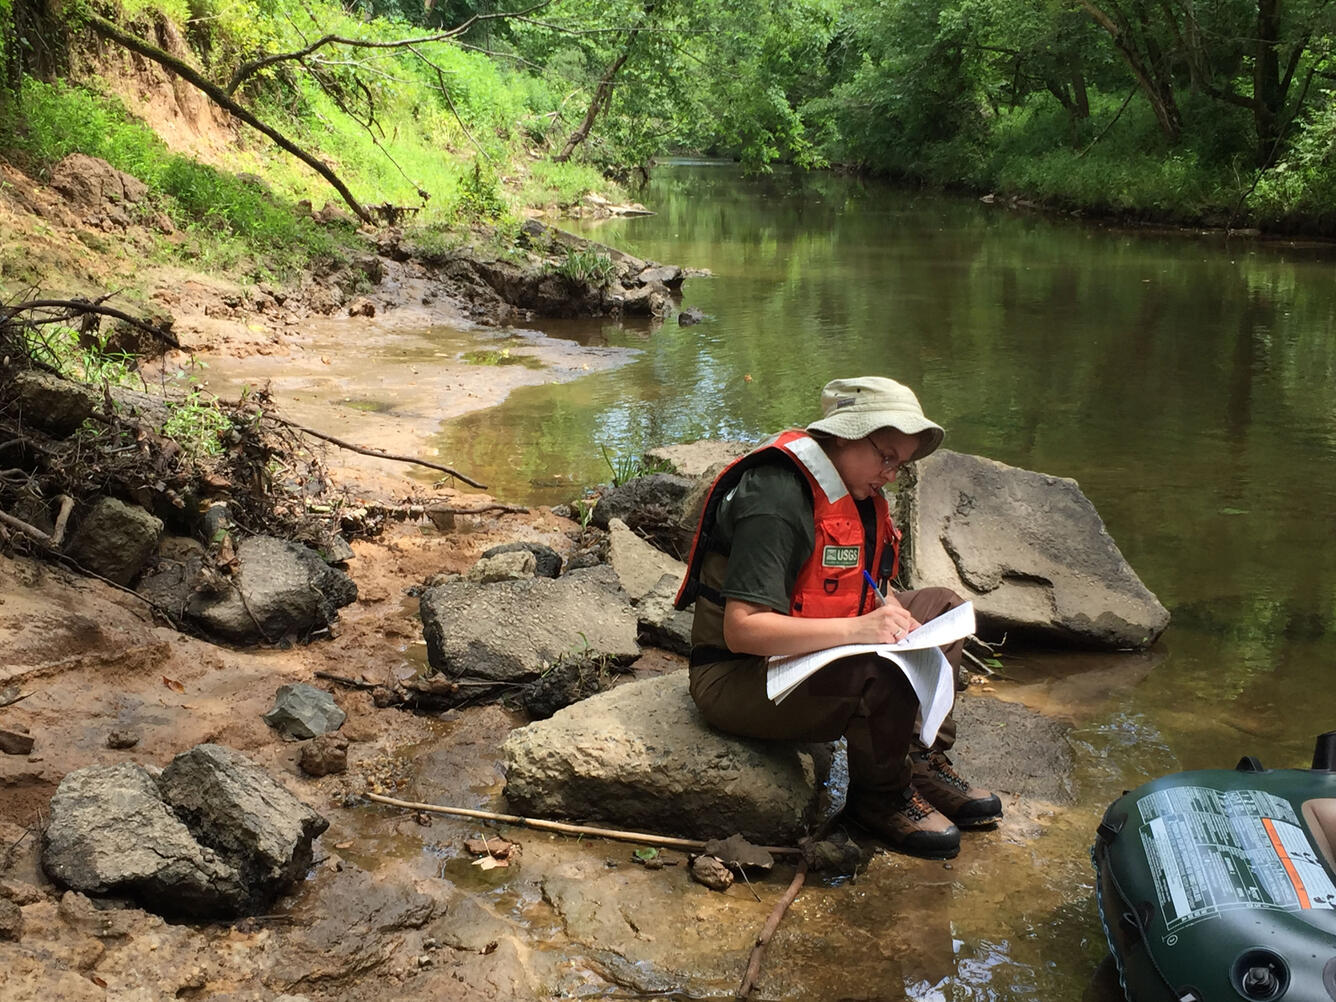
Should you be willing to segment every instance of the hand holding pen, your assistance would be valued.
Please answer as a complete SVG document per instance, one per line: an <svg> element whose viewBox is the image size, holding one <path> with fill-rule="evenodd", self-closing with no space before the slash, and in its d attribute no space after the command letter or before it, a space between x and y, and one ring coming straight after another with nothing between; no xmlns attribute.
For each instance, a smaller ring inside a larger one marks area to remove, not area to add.
<svg viewBox="0 0 1336 1002"><path fill-rule="evenodd" d="M880 614L885 626L889 628L891 642L898 642L920 625L899 602L883 593L870 573L864 568L862 573L875 598L878 608L871 615Z"/></svg>

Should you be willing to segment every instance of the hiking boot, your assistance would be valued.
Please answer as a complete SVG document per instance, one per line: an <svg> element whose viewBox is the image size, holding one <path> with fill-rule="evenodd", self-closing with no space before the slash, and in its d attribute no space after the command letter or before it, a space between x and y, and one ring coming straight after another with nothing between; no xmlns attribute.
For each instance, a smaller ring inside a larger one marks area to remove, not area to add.
<svg viewBox="0 0 1336 1002"><path fill-rule="evenodd" d="M921 797L912 786L903 791L878 797L864 796L851 800L846 807L845 815L891 848L914 855L937 859L955 858L961 842L959 829Z"/></svg>
<svg viewBox="0 0 1336 1002"><path fill-rule="evenodd" d="M1002 818L1002 806L999 798L988 791L974 787L956 772L947 756L941 752L927 750L911 752L913 786L926 800L962 829L975 828L994 824Z"/></svg>

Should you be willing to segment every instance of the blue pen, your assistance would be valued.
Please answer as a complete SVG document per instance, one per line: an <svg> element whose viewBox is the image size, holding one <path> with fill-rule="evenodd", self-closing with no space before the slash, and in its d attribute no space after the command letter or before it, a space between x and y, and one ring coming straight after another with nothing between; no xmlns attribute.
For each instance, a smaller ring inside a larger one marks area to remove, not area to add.
<svg viewBox="0 0 1336 1002"><path fill-rule="evenodd" d="M871 574L864 568L862 572L867 583L876 597L879 606L887 604L885 599Z"/></svg>

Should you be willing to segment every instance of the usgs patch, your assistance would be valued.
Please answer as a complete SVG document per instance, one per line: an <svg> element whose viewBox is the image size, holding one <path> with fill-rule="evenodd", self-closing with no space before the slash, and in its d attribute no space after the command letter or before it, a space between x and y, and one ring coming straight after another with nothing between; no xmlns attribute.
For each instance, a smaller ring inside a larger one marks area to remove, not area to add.
<svg viewBox="0 0 1336 1002"><path fill-rule="evenodd" d="M858 566L861 554L859 546L844 546L828 545L823 548L822 563L823 567L854 567Z"/></svg>

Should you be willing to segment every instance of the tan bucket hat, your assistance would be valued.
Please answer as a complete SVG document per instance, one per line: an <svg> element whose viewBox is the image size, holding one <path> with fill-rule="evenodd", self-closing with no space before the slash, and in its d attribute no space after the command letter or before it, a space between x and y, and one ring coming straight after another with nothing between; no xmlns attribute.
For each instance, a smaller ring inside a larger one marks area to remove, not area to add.
<svg viewBox="0 0 1336 1002"><path fill-rule="evenodd" d="M923 458L941 446L945 430L925 417L914 392L904 385L889 378L870 376L829 381L823 389L821 400L824 417L808 425L806 431L829 434L844 439L860 439L882 428L892 428L919 438L921 445L910 458L914 461Z"/></svg>

